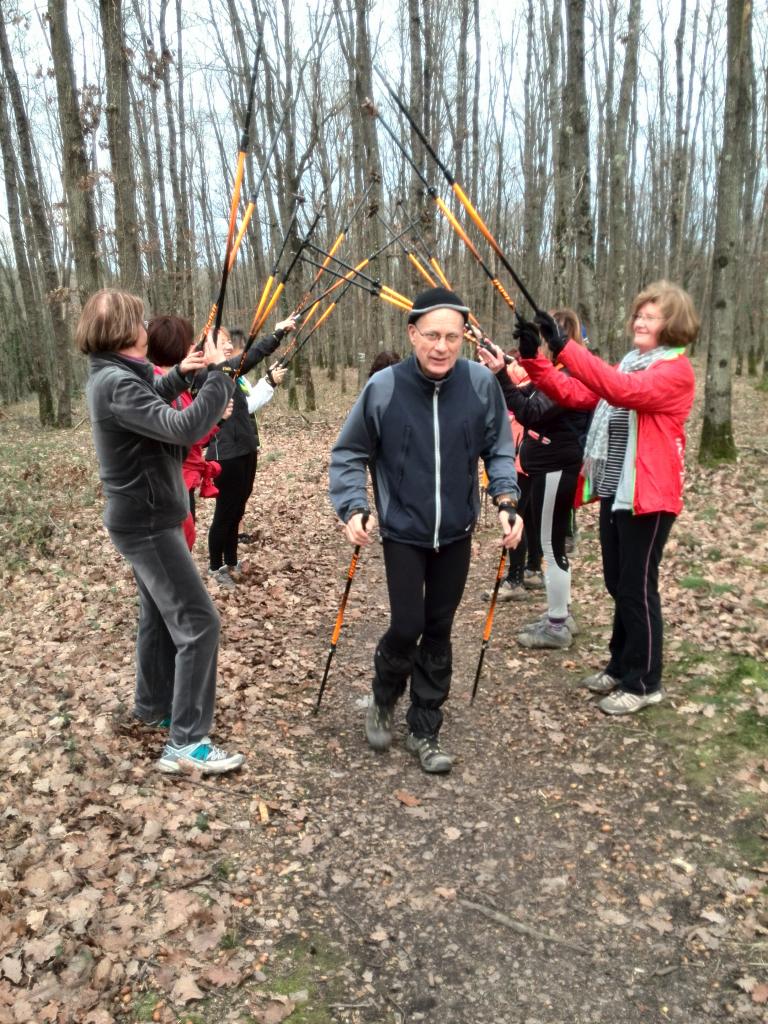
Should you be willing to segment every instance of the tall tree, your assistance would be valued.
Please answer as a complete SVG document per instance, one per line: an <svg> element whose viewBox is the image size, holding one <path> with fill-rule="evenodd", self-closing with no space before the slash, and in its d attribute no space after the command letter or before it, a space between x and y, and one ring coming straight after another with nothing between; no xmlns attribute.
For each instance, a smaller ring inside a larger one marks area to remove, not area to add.
<svg viewBox="0 0 768 1024"><path fill-rule="evenodd" d="M641 0L630 0L626 33L625 54L617 109L610 141L609 204L609 248L606 327L608 334L608 353L612 359L618 358L624 333L623 327L627 294L627 252L629 175L628 177L633 92L637 77L638 44L640 24Z"/></svg>
<svg viewBox="0 0 768 1024"><path fill-rule="evenodd" d="M98 234L93 196L93 177L89 172L83 128L81 120L70 38L67 21L67 0L48 0L48 15L58 102L58 111L63 147L63 174L67 205L67 218L77 274L77 283L81 304L100 286L100 271L98 259Z"/></svg>
<svg viewBox="0 0 768 1024"><path fill-rule="evenodd" d="M121 285L126 289L141 292L143 288L141 261L139 247L139 223L136 202L136 184L129 141L131 137L130 102L128 83L129 72L126 51L121 0L99 0L99 6L105 59L107 100L106 109L107 133L114 186L115 208L115 233Z"/></svg>
<svg viewBox="0 0 768 1024"><path fill-rule="evenodd" d="M72 400L74 385L71 351L71 337L65 313L67 293L62 287L55 260L51 221L47 211L42 187L38 175L29 120L11 53L4 20L0 17L0 59L13 110L27 204L30 214L40 271L46 291L45 300L50 312L54 345L54 357L57 371L56 390L57 399L56 422L58 426L70 426L72 421Z"/></svg>
<svg viewBox="0 0 768 1024"><path fill-rule="evenodd" d="M55 423L55 406L50 364L43 341L46 335L46 325L27 255L34 247L28 246L23 229L17 181L16 156L12 142L4 81L0 77L0 148L2 156L7 209L16 270L20 286L16 308L16 327L24 331L30 350L28 385L38 396L38 415L42 425L52 427Z"/></svg>
<svg viewBox="0 0 768 1024"><path fill-rule="evenodd" d="M732 430L731 394L737 275L740 270L740 215L744 184L747 149L743 144L742 124L748 116L749 89L744 85L747 77L752 20L752 0L727 0L727 73L723 125L723 139L719 163L717 194L717 210L712 268L709 320L711 334L708 348L704 410L699 460L705 463L733 461L737 455Z"/></svg>

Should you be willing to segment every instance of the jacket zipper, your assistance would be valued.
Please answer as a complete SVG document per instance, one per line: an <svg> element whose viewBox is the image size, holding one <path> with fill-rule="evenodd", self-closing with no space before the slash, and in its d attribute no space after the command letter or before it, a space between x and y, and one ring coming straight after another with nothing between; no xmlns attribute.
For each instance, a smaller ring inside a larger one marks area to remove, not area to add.
<svg viewBox="0 0 768 1024"><path fill-rule="evenodd" d="M435 451L435 525L433 541L434 551L439 551L439 533L441 521L441 472L440 449L440 433L438 409L438 403L440 386L436 384L433 394L433 431Z"/></svg>

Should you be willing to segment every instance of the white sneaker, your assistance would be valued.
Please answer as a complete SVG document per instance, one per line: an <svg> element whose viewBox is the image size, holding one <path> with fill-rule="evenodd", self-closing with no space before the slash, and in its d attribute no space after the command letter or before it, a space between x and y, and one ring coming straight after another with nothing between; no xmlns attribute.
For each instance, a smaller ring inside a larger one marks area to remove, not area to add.
<svg viewBox="0 0 768 1024"><path fill-rule="evenodd" d="M191 770L206 774L221 774L240 768L245 760L245 756L239 753L230 755L212 743L207 736L200 741L179 748L167 743L157 765L160 771L169 774L177 774Z"/></svg>
<svg viewBox="0 0 768 1024"><path fill-rule="evenodd" d="M647 706L656 705L662 702L664 696L661 690L644 695L632 693L622 690L616 690L598 702L599 709L610 715L632 714Z"/></svg>

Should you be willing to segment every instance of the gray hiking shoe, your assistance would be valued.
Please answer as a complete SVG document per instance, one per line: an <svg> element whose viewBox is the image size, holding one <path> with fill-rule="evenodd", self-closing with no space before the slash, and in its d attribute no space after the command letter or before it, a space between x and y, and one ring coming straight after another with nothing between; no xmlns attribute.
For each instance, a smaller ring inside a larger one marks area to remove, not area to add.
<svg viewBox="0 0 768 1024"><path fill-rule="evenodd" d="M392 740L393 716L393 708L382 707L373 700L367 708L365 722L365 733L368 744L373 749L379 751L385 751L391 746Z"/></svg>
<svg viewBox="0 0 768 1024"><path fill-rule="evenodd" d="M524 577L523 584L526 589L543 589L545 586L544 576L542 571L526 569L524 573Z"/></svg>
<svg viewBox="0 0 768 1024"><path fill-rule="evenodd" d="M580 685L588 689L593 693L603 695L610 694L620 685L620 681L602 670L581 680Z"/></svg>
<svg viewBox="0 0 768 1024"><path fill-rule="evenodd" d="M232 577L227 566L222 566L216 570L209 568L208 573L210 579L223 589L231 591L237 588L235 581Z"/></svg>
<svg viewBox="0 0 768 1024"><path fill-rule="evenodd" d="M520 645L527 648L542 649L566 649L570 647L573 641L571 633L567 626L553 626L546 617L528 627L518 634L516 638Z"/></svg>
<svg viewBox="0 0 768 1024"><path fill-rule="evenodd" d="M521 582L513 582L508 579L504 579L500 584L496 602L506 602L524 599L526 595L526 590ZM488 601L492 598L493 590L485 590L482 595L484 601Z"/></svg>
<svg viewBox="0 0 768 1024"><path fill-rule="evenodd" d="M426 773L435 774L441 774L450 772L453 765L453 757L442 749L437 736L427 737L417 737L410 733L406 740L406 749L418 757L421 767Z"/></svg>
<svg viewBox="0 0 768 1024"><path fill-rule="evenodd" d="M581 631L573 615L570 613L566 616L565 625L570 632L572 637L578 636ZM540 623L548 621L548 615L545 611L539 618L525 625L521 631L525 633Z"/></svg>
<svg viewBox="0 0 768 1024"><path fill-rule="evenodd" d="M664 696L661 690L646 694L637 694L622 690L616 690L598 702L598 708L606 714L615 715L632 714L646 707L661 703Z"/></svg>

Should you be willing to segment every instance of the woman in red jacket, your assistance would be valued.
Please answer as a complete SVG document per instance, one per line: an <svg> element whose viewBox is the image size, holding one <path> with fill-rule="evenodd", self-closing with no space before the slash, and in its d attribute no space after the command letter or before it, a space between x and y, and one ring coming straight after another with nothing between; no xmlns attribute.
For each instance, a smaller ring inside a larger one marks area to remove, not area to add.
<svg viewBox="0 0 768 1024"><path fill-rule="evenodd" d="M582 681L592 692L604 695L598 706L608 714L629 714L662 701L663 626L658 588L658 569L667 537L682 505L686 421L694 399L694 374L684 348L696 339L700 322L688 293L663 279L648 286L633 300L628 328L634 347L615 368L563 336L553 318L540 311L532 324L521 320L517 329L523 365L535 385L563 406L595 410L584 453L584 476L590 492L600 498L600 537L605 585L615 603L609 662L604 669ZM558 374L550 361L537 354L541 336L571 375Z"/></svg>

